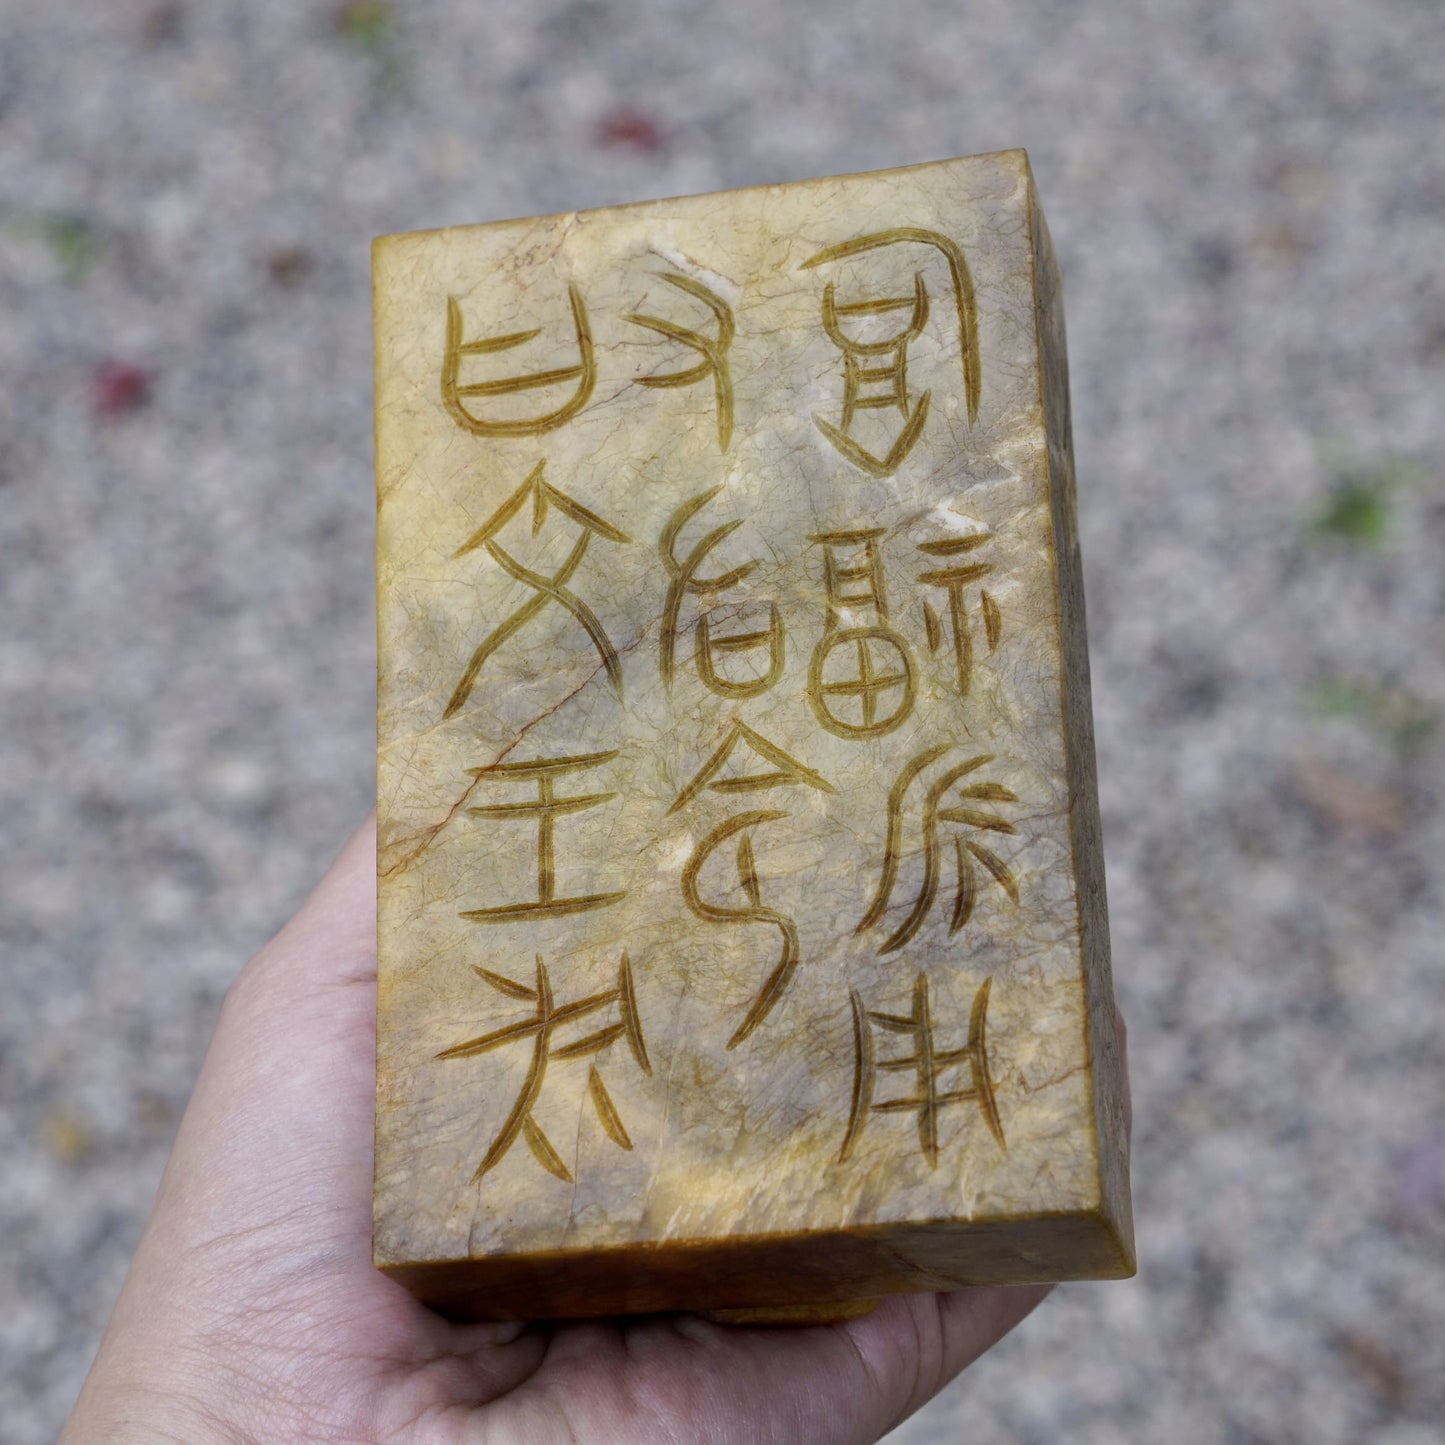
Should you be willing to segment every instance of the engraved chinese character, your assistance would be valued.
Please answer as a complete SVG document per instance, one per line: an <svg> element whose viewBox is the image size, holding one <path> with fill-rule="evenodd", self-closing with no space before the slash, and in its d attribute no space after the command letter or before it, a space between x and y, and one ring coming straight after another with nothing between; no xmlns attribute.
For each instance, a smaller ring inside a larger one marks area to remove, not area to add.
<svg viewBox="0 0 1445 1445"><path fill-rule="evenodd" d="M785 992L800 959L799 935L795 921L787 914L764 904L752 839L754 828L789 817L785 810L750 810L720 822L696 845L683 873L682 890L687 906L701 920L722 924L760 923L778 928L782 945L780 957L726 1046L735 1049L762 1023ZM704 789L726 794L763 791L786 786L807 786L826 793L836 792L833 784L736 719L726 736L668 810L671 814L694 800ZM737 879L746 901L742 906L710 901L701 896L700 874L711 855L734 840ZM726 772L727 766L741 747L767 766L759 771Z"/></svg>
<svg viewBox="0 0 1445 1445"><path fill-rule="evenodd" d="M623 951L616 988L564 1004L556 1004L548 971L541 954L537 955L535 988L474 965L472 970L499 994L533 1004L533 1016L444 1050L435 1056L439 1060L469 1058L524 1039L532 1040L532 1059L524 1086L501 1129L472 1177L474 1184L499 1163L519 1137L524 1138L537 1162L563 1182L573 1182L572 1174L532 1114L543 1088L547 1063L553 1059L593 1058L587 1087L598 1117L607 1135L622 1149L633 1150L632 1142L594 1060L624 1036L637 1066L646 1076L652 1073L639 1020L629 958ZM617 1021L564 1044L555 1043L554 1031L614 1006L618 1009Z"/></svg>
<svg viewBox="0 0 1445 1445"><path fill-rule="evenodd" d="M544 479L545 462L539 462L519 489L453 555L458 559L481 547L510 576L532 588L536 594L490 632L473 653L442 715L449 719L466 704L482 666L498 648L553 602L569 612L587 633L620 699L623 685L617 653L596 615L567 585L581 565L593 536L624 545L632 539ZM534 538L541 530L552 508L579 527L578 537L562 564L550 576L526 567L497 541L498 535L531 501L531 531Z"/></svg>
<svg viewBox="0 0 1445 1445"><path fill-rule="evenodd" d="M809 540L824 547L827 612L823 637L814 649L810 664L808 693L816 716L823 727L840 736L854 738L882 735L901 725L913 708L916 688L913 663L906 641L888 625L889 610L878 540L885 532L882 528L817 534ZM874 614L874 622L858 626L853 620L859 612Z"/></svg>
<svg viewBox="0 0 1445 1445"><path fill-rule="evenodd" d="M972 1008L968 1044L948 1052L936 1048L926 975L920 972L915 980L911 1013L903 1015L868 1009L856 989L850 989L854 1025L855 1071L852 1108L839 1162L848 1160L872 1114L906 1113L915 1117L920 1150L936 1169L939 1149L939 1113L946 1107L975 1101L999 1147L1007 1150L989 1065L986 1028L991 978L979 985ZM914 1076L914 1093L878 1101L874 1100L879 1073L906 1072ZM908 1037L913 1051L905 1056L879 1058L873 1036L874 1028ZM940 1090L940 1078L946 1071L967 1064L973 1080L969 1086Z"/></svg>
<svg viewBox="0 0 1445 1445"><path fill-rule="evenodd" d="M1018 802L1014 792L994 782L974 782L961 788L959 806L943 807L945 795L966 777L993 761L993 755L977 755L945 771L928 789L924 801L922 825L924 873L919 892L905 918L879 948L880 955L896 951L915 936L935 902L942 869L939 823L951 823L967 829L1013 835L1017 829L1005 819L985 810L983 805ZM861 933L879 924L887 908L899 874L904 811L908 791L921 774L951 751L945 744L915 756L901 771L889 793L882 878L871 906L853 932ZM953 937L972 917L978 892L975 860L1016 905L1019 897L1017 885L1009 866L989 848L960 831L953 835L956 883L948 936Z"/></svg>
<svg viewBox="0 0 1445 1445"><path fill-rule="evenodd" d="M654 388L673 388L688 387L713 377L720 451L727 452L733 428L733 391L727 355L735 333L733 313L727 302L705 285L683 274L666 272L660 279L700 301L711 313L717 329L715 336L663 318L637 313L627 314L626 320L680 343L695 352L700 358L696 364L681 371L635 378L639 384Z"/></svg>
<svg viewBox="0 0 1445 1445"><path fill-rule="evenodd" d="M874 477L891 476L917 443L927 421L932 392L913 393L909 387L907 366L910 345L923 333L929 322L929 297L923 271L914 271L906 295L867 296L839 302L834 281L825 286L822 308L824 331L844 355L843 400L837 425L816 414L815 425L845 458ZM926 247L942 255L947 263L957 324L964 390L970 424L976 419L979 400L977 326L971 277L959 246L941 233L917 228L900 228L864 236L823 250L802 264L805 270L893 247ZM896 434L879 433L872 445L885 447L881 456L854 432L859 413L880 410L899 412ZM905 314L902 326L877 334L877 320L900 313Z"/></svg>
<svg viewBox="0 0 1445 1445"><path fill-rule="evenodd" d="M455 297L448 297L447 325L442 375L442 396L448 411L460 427L480 436L518 436L542 434L564 424L581 410L591 395L596 379L594 347L584 299L575 284L568 287L569 297L579 361L573 365L464 384L460 380L463 359L500 353L531 342L542 333L538 328L465 342L461 305ZM570 382L576 383L568 400L535 416L486 420L468 407L467 402L550 388Z"/></svg>
<svg viewBox="0 0 1445 1445"><path fill-rule="evenodd" d="M677 556L678 539L686 525L724 489L715 488L683 503L668 521L659 543L659 555L670 580L665 600L659 650L659 668L665 686L670 690L675 678L680 617L685 596L692 594L710 602L750 575L760 564L754 560L712 576L697 575L707 557L743 524L739 519L724 523L705 533L682 559ZM695 660L701 680L716 694L734 699L755 696L776 685L784 666L784 625L776 603L768 603L768 627L718 633L713 619L704 612L695 626ZM731 657L749 653L767 646L767 670L750 676L724 675L719 665L719 654Z"/></svg>
<svg viewBox="0 0 1445 1445"><path fill-rule="evenodd" d="M627 890L559 897L556 887L555 846L555 817L589 810L617 797L615 792L557 796L554 779L569 773L591 769L618 756L616 750L542 760L497 764L467 771L480 781L535 781L539 795L533 800L469 807L468 814L481 817L537 819L537 898L532 900L465 911L460 916L472 921L494 924L576 913L609 906L621 900Z"/></svg>
<svg viewBox="0 0 1445 1445"><path fill-rule="evenodd" d="M669 814L680 810L706 789L726 794L762 791L777 787L803 785L829 794L837 790L821 775L803 764L740 720L736 718L722 741L668 809ZM740 746L753 754L757 760L770 766L755 772L726 773L726 767Z"/></svg>
<svg viewBox="0 0 1445 1445"><path fill-rule="evenodd" d="M941 566L919 574L918 580L926 585L942 588L947 596L948 622L952 638L957 684L961 695L966 697L970 690L973 668L973 643L970 617L965 598L966 589L994 571L991 563L955 562L951 558L974 551L991 540L989 534L984 533L919 544L918 550L928 556L948 560ZM988 590L980 588L979 603L989 655L996 651L1001 635L1001 617L997 603ZM943 625L939 613L925 602L925 621L930 652L936 652L943 640Z"/></svg>

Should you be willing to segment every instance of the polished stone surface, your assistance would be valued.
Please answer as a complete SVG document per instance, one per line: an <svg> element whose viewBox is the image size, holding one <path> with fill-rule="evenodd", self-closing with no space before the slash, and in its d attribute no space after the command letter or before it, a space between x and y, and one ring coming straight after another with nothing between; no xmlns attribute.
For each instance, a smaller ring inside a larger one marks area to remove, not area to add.
<svg viewBox="0 0 1445 1445"><path fill-rule="evenodd" d="M377 1263L454 1308L501 1315L798 1304L976 1281L1119 1275L1132 1266L1057 276L1024 154L1007 152L890 172L384 239L375 248L378 449L380 978L376 1223Z"/></svg>

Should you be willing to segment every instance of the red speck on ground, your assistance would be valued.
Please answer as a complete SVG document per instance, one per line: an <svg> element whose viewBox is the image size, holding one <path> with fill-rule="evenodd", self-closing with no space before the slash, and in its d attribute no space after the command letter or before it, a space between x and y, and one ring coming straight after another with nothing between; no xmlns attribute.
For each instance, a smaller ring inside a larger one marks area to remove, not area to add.
<svg viewBox="0 0 1445 1445"><path fill-rule="evenodd" d="M664 149L666 142L662 128L656 119L645 112L629 107L617 107L600 116L595 127L595 139L598 146L629 149L644 154L656 154Z"/></svg>
<svg viewBox="0 0 1445 1445"><path fill-rule="evenodd" d="M110 417L139 409L147 403L150 397L152 377L148 370L133 363L110 360L97 366L92 378L92 409L99 417Z"/></svg>

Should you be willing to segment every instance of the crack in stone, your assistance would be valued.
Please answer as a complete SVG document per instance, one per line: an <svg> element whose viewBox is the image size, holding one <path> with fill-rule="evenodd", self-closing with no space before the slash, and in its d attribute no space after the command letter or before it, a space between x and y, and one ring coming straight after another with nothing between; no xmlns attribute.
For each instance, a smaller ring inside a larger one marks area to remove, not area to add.
<svg viewBox="0 0 1445 1445"><path fill-rule="evenodd" d="M390 845L395 850L414 842L418 844L411 852L387 867L378 869L378 878L390 878L400 875L427 850L467 801L481 780L475 776L442 818L430 827ZM605 666L600 661L578 686L519 730L511 741L497 755L490 766L494 767L506 759L532 730L559 712L591 685ZM650 631L645 630L636 639L617 650L619 657L628 655L650 638Z"/></svg>

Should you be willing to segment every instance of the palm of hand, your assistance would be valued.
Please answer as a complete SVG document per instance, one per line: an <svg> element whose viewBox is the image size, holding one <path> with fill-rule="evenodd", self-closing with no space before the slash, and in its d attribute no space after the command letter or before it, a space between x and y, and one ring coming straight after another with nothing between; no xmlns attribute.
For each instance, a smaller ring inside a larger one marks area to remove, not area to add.
<svg viewBox="0 0 1445 1445"><path fill-rule="evenodd" d="M63 1443L156 1439L421 1445L490 1445L494 1442L738 1445L832 1445L876 1440L1023 1317L1045 1292L1035 1287L892 1298L870 1316L839 1325L773 1331L720 1326L686 1315L541 1327L452 1324L439 1318L371 1266L370 1216L375 976L373 830L360 830L303 911L247 968L230 993L116 1316Z"/></svg>

